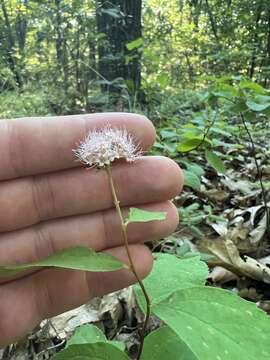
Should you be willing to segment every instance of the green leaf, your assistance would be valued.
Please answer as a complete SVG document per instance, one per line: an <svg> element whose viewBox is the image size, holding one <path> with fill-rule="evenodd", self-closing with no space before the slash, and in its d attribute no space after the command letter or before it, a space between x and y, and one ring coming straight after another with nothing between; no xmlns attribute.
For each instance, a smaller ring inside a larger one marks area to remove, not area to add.
<svg viewBox="0 0 270 360"><path fill-rule="evenodd" d="M226 172L226 169L223 163L219 157L218 158L217 154L209 150L206 150L205 152L205 156L209 165L211 165L217 172L224 173Z"/></svg>
<svg viewBox="0 0 270 360"><path fill-rule="evenodd" d="M163 139L168 139L177 138L178 134L177 135L176 131L168 130L162 130L161 129L160 134Z"/></svg>
<svg viewBox="0 0 270 360"><path fill-rule="evenodd" d="M55 267L64 268L87 271L98 272L112 271L125 268L126 266L116 258L109 254L101 253L97 253L93 250L89 248L83 247L74 247L62 251L53 255L46 259L39 261L27 264L17 265L0 266L0 277L4 277L11 276L31 268L42 267Z"/></svg>
<svg viewBox="0 0 270 360"><path fill-rule="evenodd" d="M198 286L200 287L188 288L176 291L167 297L162 299L159 303L155 302L153 306L153 313L165 322L179 337L189 348L198 360L220 359L225 360L237 359L250 360L258 359L263 360L269 360L270 356L269 338L270 336L270 320L265 313L257 308L255 304L245 301L228 291L222 289ZM160 288L164 284L160 282L159 284ZM256 346L254 346L254 338L256 342Z"/></svg>
<svg viewBox="0 0 270 360"><path fill-rule="evenodd" d="M171 360L196 360L196 358L190 350L172 330L169 327L165 326L150 333L145 339L144 347L142 355L141 360L164 360L162 359Z"/></svg>
<svg viewBox="0 0 270 360"><path fill-rule="evenodd" d="M130 360L130 358L123 352L118 349L114 346L110 344L102 342L98 342L93 344L77 344L71 345L65 349L54 356L51 360L110 360Z"/></svg>
<svg viewBox="0 0 270 360"><path fill-rule="evenodd" d="M117 347L119 350L124 351L125 347L124 343L123 343L119 341L108 341L104 334L103 333L99 328L93 325L89 325L88 324L80 326L75 333L70 340L69 339L66 345L66 348L72 345L77 344L89 344L93 343L102 342L110 344Z"/></svg>
<svg viewBox="0 0 270 360"><path fill-rule="evenodd" d="M181 260L172 255L160 254L154 264L153 272L143 281L152 300L152 312L166 323L178 336L181 343L185 344L192 354L190 359L203 360L216 359L229 360L233 359L246 360L270 360L270 352L269 342L270 334L270 320L266 314L257 308L255 304L245 301L231 292L221 289L202 286L207 275L207 266L199 261L198 257ZM135 284L135 291L140 307L144 310L144 301L140 288ZM253 345L256 338L256 346Z"/></svg>
<svg viewBox="0 0 270 360"><path fill-rule="evenodd" d="M172 155L174 154L177 155L175 154L179 155L176 152L177 148L177 144L175 143L165 142L164 140L163 144L164 146L164 150L171 154Z"/></svg>
<svg viewBox="0 0 270 360"><path fill-rule="evenodd" d="M257 93L264 93L265 91L265 89L263 87L256 83L251 81L245 80L241 80L243 81L240 81L239 85L241 89L248 89L252 90Z"/></svg>
<svg viewBox="0 0 270 360"><path fill-rule="evenodd" d="M198 147L202 142L202 140L197 138L192 138L194 139L189 139L185 140L178 144L177 149L180 152L187 152L192 150Z"/></svg>
<svg viewBox="0 0 270 360"><path fill-rule="evenodd" d="M186 186L190 187L194 190L199 190L201 185L200 180L200 179L197 175L190 171L184 170L183 169L184 179L184 186Z"/></svg>
<svg viewBox="0 0 270 360"><path fill-rule="evenodd" d="M268 99L268 102L260 102L262 103L256 102L252 99L248 99L246 103L248 107L252 110L256 112L260 112L265 110L270 107L270 102Z"/></svg>
<svg viewBox="0 0 270 360"><path fill-rule="evenodd" d="M116 19L120 18L121 16L121 15L118 9L113 8L107 9L103 9L102 7L101 12L110 16Z"/></svg>
<svg viewBox="0 0 270 360"><path fill-rule="evenodd" d="M97 327L93 325L83 325L78 328L75 333L70 340L69 339L65 347L76 344L94 343L99 342L106 342L107 340L105 336L101 330Z"/></svg>
<svg viewBox="0 0 270 360"><path fill-rule="evenodd" d="M199 256L187 259L180 259L173 255L165 254L157 254L155 260L153 269L151 273L144 281L148 294L152 300L152 304L158 304L161 300L166 298L177 290L184 289L204 284L208 274L208 267L201 261ZM134 286L136 297L141 308L143 309L145 304L144 297L138 284Z"/></svg>
<svg viewBox="0 0 270 360"><path fill-rule="evenodd" d="M204 138L203 136L195 136L192 138L183 140L183 141L178 144L177 149L180 152L187 152L192 150L198 147L199 146L211 146L212 143L211 142L208 138Z"/></svg>
<svg viewBox="0 0 270 360"><path fill-rule="evenodd" d="M141 38L138 38L126 44L127 49L130 51L131 51L140 47L144 44L144 42L143 38L139 37Z"/></svg>
<svg viewBox="0 0 270 360"><path fill-rule="evenodd" d="M218 85L212 92L212 93L214 96L228 99L231 99L238 96L238 90L234 87L232 85L224 84L220 84L222 85Z"/></svg>
<svg viewBox="0 0 270 360"><path fill-rule="evenodd" d="M199 177L203 176L205 173L203 168L197 164L191 163L193 164L187 164L187 170L191 172L192 172Z"/></svg>
<svg viewBox="0 0 270 360"><path fill-rule="evenodd" d="M128 217L127 218L125 221L125 224L126 226L131 223L138 222L143 222L158 221L165 220L166 218L166 212L152 212L136 208L130 208Z"/></svg>

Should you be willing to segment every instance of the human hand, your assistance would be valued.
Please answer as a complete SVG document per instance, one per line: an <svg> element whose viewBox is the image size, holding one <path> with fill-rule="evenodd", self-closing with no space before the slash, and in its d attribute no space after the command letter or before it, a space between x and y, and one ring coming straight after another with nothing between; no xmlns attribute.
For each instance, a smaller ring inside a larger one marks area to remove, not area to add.
<svg viewBox="0 0 270 360"><path fill-rule="evenodd" d="M113 127L124 127L139 141L143 150L148 150L154 142L155 132L151 123L143 116L121 113L100 114L44 118L29 118L0 121L0 265L21 264L39 260L47 257L58 251L74 246L87 246L99 251L106 251L128 263L124 247L119 221L113 206L107 175L105 170L87 170L75 161L72 151L91 129L99 129L109 124ZM51 317L80 305L95 297L126 287L134 282L134 275L126 270L103 273L92 273L62 269L48 268L50 269L34 270L12 279L0 279L0 347L16 341L30 330L43 319ZM181 191L183 182L182 175L178 166L172 160L162 157L143 157L131 165L119 161L113 165L112 171L122 208L127 214L129 205L155 211L167 211L166 221L131 224L128 228L130 247L136 268L140 277L144 277L150 272L152 265L152 255L143 242L161 238L171 233L178 225L178 212L169 200Z"/></svg>

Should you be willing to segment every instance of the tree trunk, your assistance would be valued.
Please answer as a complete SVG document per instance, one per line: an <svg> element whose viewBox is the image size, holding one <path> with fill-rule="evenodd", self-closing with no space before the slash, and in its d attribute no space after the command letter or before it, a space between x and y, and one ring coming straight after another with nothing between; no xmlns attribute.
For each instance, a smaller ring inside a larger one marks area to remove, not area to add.
<svg viewBox="0 0 270 360"><path fill-rule="evenodd" d="M267 75L265 75L264 84L265 88L266 87L269 80L269 74L270 68L269 70L270 62L270 4L268 5L267 14L267 25L268 29L267 40L267 44L265 57L263 60L263 66L267 67L266 72Z"/></svg>
<svg viewBox="0 0 270 360"><path fill-rule="evenodd" d="M254 75L257 57L257 53L258 41L258 35L259 23L261 18L262 8L261 4L260 3L257 7L256 12L255 27L255 31L253 43L253 48L251 58L249 73L249 78L252 79Z"/></svg>
<svg viewBox="0 0 270 360"><path fill-rule="evenodd" d="M15 40L12 31L11 25L9 19L8 13L5 4L5 0L1 0L1 7L3 12L4 22L7 34L7 38L8 46L6 53L7 59L7 61L11 70L15 77L16 82L19 87L23 86L22 85L21 77L17 68L17 64L14 57L13 58L13 53L15 46Z"/></svg>
<svg viewBox="0 0 270 360"><path fill-rule="evenodd" d="M141 20L141 16L142 0L118 0L104 1L97 1L97 6L96 11L98 32L105 35L100 42L98 50L99 56L99 72L102 77L106 79L109 83L102 86L103 90L119 94L121 89L111 83L116 79L123 79L129 84L129 88L133 89L133 93L139 93L141 81L140 60L140 53L137 48L129 51L125 44L142 37Z"/></svg>
<svg viewBox="0 0 270 360"><path fill-rule="evenodd" d="M24 53L25 43L26 39L27 27L27 21L26 14L22 14L22 11L18 11L18 15L17 15L15 23L15 27L17 35L17 40L19 48L20 53L23 57ZM22 3L25 7L27 10L28 0L23 0Z"/></svg>
<svg viewBox="0 0 270 360"><path fill-rule="evenodd" d="M219 46L220 43L218 34L217 25L211 8L208 2L208 0L205 0L207 10L211 26L212 31L216 40Z"/></svg>
<svg viewBox="0 0 270 360"><path fill-rule="evenodd" d="M68 87L68 80L69 76L68 71L68 63L67 48L66 39L64 35L63 37L62 27L61 6L61 0L55 0L56 12L56 22L55 26L56 34L56 41L55 45L56 47L56 51L57 61L60 73L64 74L63 75L64 81L64 90L67 91Z"/></svg>

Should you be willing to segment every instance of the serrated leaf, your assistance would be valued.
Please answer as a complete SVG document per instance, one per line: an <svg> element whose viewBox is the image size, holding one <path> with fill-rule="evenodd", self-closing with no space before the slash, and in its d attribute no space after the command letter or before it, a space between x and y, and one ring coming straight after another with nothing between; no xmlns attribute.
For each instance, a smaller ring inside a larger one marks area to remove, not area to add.
<svg viewBox="0 0 270 360"><path fill-rule="evenodd" d="M86 324L81 326L77 329L75 333L70 340L69 339L66 345L66 348L72 345L77 344L89 344L93 343L102 342L110 344L117 347L119 350L124 351L125 347L124 343L123 343L119 341L108 341L103 332L97 327L93 325Z"/></svg>
<svg viewBox="0 0 270 360"><path fill-rule="evenodd" d="M216 153L212 152L214 151L206 150L205 152L205 156L209 165L211 165L217 172L224 173L226 172L226 169L223 163Z"/></svg>
<svg viewBox="0 0 270 360"><path fill-rule="evenodd" d="M125 223L126 226L131 223L138 222L143 222L158 221L165 220L167 215L166 212L158 212L148 211L136 208L130 208L128 217L126 218Z"/></svg>
<svg viewBox="0 0 270 360"><path fill-rule="evenodd" d="M184 186L186 186L190 187L194 190L199 190L201 185L200 180L200 179L197 175L190 171L184 170L183 169L184 179Z"/></svg>
<svg viewBox="0 0 270 360"><path fill-rule="evenodd" d="M205 263L201 262L199 256L187 259L180 259L173 255L165 254L157 254L152 272L144 281L148 293L151 299L153 305L160 302L160 301L176 291L176 290L183 289L200 285L203 285L208 275L208 269ZM143 310L145 304L141 289L137 284L134 287L138 302Z"/></svg>
<svg viewBox="0 0 270 360"><path fill-rule="evenodd" d="M71 345L67 348L55 355L51 360L90 360L88 359L95 360L130 360L130 358L123 352L118 349L112 345L107 343L101 342L102 343L86 344L77 344Z"/></svg>
<svg viewBox="0 0 270 360"><path fill-rule="evenodd" d="M171 360L196 360L196 358L190 350L170 328L165 326L150 333L145 339L144 347L142 355L141 360L164 360L162 359Z"/></svg>
<svg viewBox="0 0 270 360"><path fill-rule="evenodd" d="M93 250L89 248L83 247L74 247L62 251L51 256L46 259L39 261L31 263L19 265L0 266L0 277L4 277L16 275L16 274L29 269L39 267L55 267L87 271L98 272L113 271L127 267L121 261L109 254L101 253L97 253Z"/></svg>
<svg viewBox="0 0 270 360"><path fill-rule="evenodd" d="M257 359L264 360L270 360L270 354L269 340L270 334L270 320L265 313L257 308L256 305L243 300L236 295L222 289L198 286L200 287L189 288L178 290L159 302L154 304L152 309L153 313L165 322L180 338L189 348L198 360L220 359L224 360L228 359L251 360ZM256 342L256 346L254 346L254 338ZM161 282L158 286L162 286Z"/></svg>

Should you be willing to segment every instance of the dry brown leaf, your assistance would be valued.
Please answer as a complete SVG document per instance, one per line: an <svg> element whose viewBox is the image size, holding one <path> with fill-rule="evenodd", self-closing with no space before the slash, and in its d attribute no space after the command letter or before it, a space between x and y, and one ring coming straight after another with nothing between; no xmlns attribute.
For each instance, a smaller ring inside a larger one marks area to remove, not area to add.
<svg viewBox="0 0 270 360"><path fill-rule="evenodd" d="M223 284L230 281L238 279L237 278L237 276L235 274L228 270L223 267L219 266L215 266L210 273L208 277L208 279L212 280L214 283L218 283Z"/></svg>
<svg viewBox="0 0 270 360"><path fill-rule="evenodd" d="M200 244L200 248L204 251L208 251L212 255L216 256L216 260L209 260L216 265L222 266L236 274L242 276L246 276L256 280L265 282L266 283L270 283L270 270L267 266L262 264L258 261L248 256L240 257L239 252L237 248L234 243L230 240L225 240L220 238L214 241L212 240L203 240Z"/></svg>

